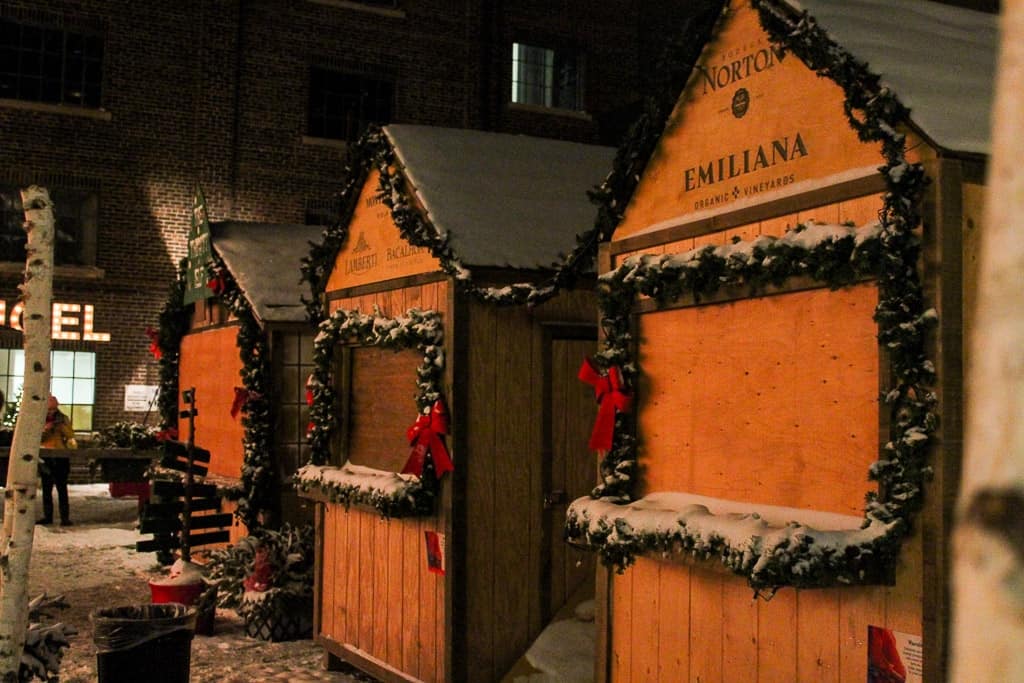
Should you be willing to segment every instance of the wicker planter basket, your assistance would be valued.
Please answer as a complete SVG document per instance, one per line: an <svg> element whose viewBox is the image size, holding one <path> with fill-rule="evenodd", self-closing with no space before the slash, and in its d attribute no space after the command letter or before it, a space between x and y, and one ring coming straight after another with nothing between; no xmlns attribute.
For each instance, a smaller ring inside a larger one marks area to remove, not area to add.
<svg viewBox="0 0 1024 683"><path fill-rule="evenodd" d="M244 619L246 636L274 642L309 638L312 634L312 624L313 604L311 596L300 597L275 592L258 601L247 596L245 609L241 610Z"/></svg>

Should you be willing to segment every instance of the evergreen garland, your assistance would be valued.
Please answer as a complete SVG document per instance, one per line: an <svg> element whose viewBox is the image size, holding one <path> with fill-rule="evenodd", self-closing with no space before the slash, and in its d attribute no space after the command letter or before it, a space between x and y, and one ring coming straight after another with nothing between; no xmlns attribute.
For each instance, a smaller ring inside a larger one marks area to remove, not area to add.
<svg viewBox="0 0 1024 683"><path fill-rule="evenodd" d="M211 271L218 285L214 295L240 322L237 342L243 366L240 372L242 383L248 394L243 417L243 460L240 489L226 490L224 494L237 500L236 514L250 530L260 527L260 511L276 511L276 499L274 495L274 471L271 451L273 422L268 394L269 386L269 359L265 336L237 284L218 256L214 255L215 260ZM187 257L179 262L178 277L170 288L168 299L160 313L158 335L160 378L159 407L164 431L177 430L178 418L179 367L181 340L189 329L188 311L184 301L186 282Z"/></svg>
<svg viewBox="0 0 1024 683"><path fill-rule="evenodd" d="M238 494L236 514L249 530L260 527L261 512L276 512L278 507L274 489L276 474L272 455L273 438L272 431L273 417L270 399L270 374L269 351L265 332L257 320L250 304L219 256L215 253L211 273L212 281L217 283L215 294L218 300L240 323L237 340L242 367L240 374L243 388L247 393L242 413L243 435L243 459L241 473L241 490Z"/></svg>
<svg viewBox="0 0 1024 683"><path fill-rule="evenodd" d="M868 275L878 278L879 302L874 317L879 329L878 338L889 357L893 387L883 398L890 410L890 437L868 474L880 489L867 495L864 526L885 523L887 532L869 545L852 545L838 563L795 548L767 559L756 576L748 569L729 564L722 549L711 550L756 587L831 585L850 582L893 582L901 541L909 533L913 517L923 504L923 487L931 472L925 458L938 421L934 391L935 367L925 352L926 331L936 323L935 311L926 307L918 266L922 245L914 230L921 224L920 207L927 181L922 165L909 163L905 157L905 136L897 128L908 119L908 111L866 66L840 47L806 14L789 13L770 0L751 0L772 41L795 54L817 74L835 81L844 90L846 118L863 142L880 142L884 163L880 170L886 183L876 248L853 249L853 245L830 239L809 251L792 245L781 248L773 241L761 257L745 262L731 261L713 247L698 251L685 268L663 267L672 257L630 259L600 280L598 290L605 347L596 359L601 366L619 365L627 385L635 386L639 371L633 358L630 319L637 294L646 294L659 303L673 302L686 293L698 298L712 294L723 284L747 284L753 293L768 283L780 283L790 276L805 275L834 287ZM616 416L615 441L601 463L601 482L591 495L619 503L629 503L636 473L635 421L631 413ZM680 539L639 537L622 527L604 538L589 536L593 526L570 508L565 536L585 539L597 547L604 560L624 569L638 553L662 551ZM865 559L878 570L864 574ZM697 545L683 539L681 546L692 551Z"/></svg>
<svg viewBox="0 0 1024 683"><path fill-rule="evenodd" d="M160 352L158 363L159 369L159 379L158 407L161 418L161 426L165 432L177 430L178 418L178 380L180 349L181 341L188 328L189 323L187 311L184 302L184 293L186 285L187 258L182 258L178 265L176 278L169 288L167 300L162 308L158 319L157 342Z"/></svg>
<svg viewBox="0 0 1024 683"><path fill-rule="evenodd" d="M461 290L482 301L498 305L540 304L554 296L560 289L573 287L580 275L593 269L599 243L610 239L660 137L675 101L674 94L681 89L721 11L721 0L707 0L699 10L693 12L659 64L658 72L664 81L657 97L646 98L643 115L630 128L614 159L612 170L599 187L588 192L589 199L598 207L594 227L576 237L575 248L559 262L551 264L552 270L541 282L522 282L499 288L476 286L472 280L472 274L453 253L446 239L424 220L408 196L404 180L396 169L393 150L381 128L373 125L348 149L344 171L344 184L338 195L339 221L324 230L322 242L311 245L310 255L302 260L302 278L310 285L311 299L304 299L310 321L318 323L326 316L322 300L334 261L348 238L348 228L362 188L371 170L375 168L380 171L379 195L390 210L403 238L415 246L427 248Z"/></svg>
<svg viewBox="0 0 1024 683"><path fill-rule="evenodd" d="M296 485L306 490L314 487L322 489L332 500L349 504L356 502L373 506L386 516L430 513L437 484L429 458L420 484L394 493L386 494L353 484L331 486L312 474L329 461L331 436L338 427L337 393L333 386L332 371L335 349L343 342L397 349L417 348L423 355L423 360L417 371L416 403L421 414L428 414L435 402L443 399L442 384L445 361L441 315L435 311L412 308L403 316L392 318L383 317L375 305L373 314L365 314L355 310L338 309L320 323L314 342L314 370L307 387L311 394L309 441L312 453L308 478L299 475Z"/></svg>

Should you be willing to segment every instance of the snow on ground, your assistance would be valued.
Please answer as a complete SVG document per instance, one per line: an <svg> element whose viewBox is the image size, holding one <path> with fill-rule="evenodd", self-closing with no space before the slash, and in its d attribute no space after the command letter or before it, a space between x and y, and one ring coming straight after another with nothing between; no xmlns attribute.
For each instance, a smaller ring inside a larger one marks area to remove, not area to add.
<svg viewBox="0 0 1024 683"><path fill-rule="evenodd" d="M150 603L149 581L163 578L167 571L156 563L154 555L134 552L135 541L142 539L137 530L137 504L135 498L111 499L106 483L70 486L72 527L36 525L30 574L30 594L64 595L69 607L53 616L79 630L65 656L60 675L61 683L92 683L97 680L93 625L89 615L97 609ZM191 649L191 683L257 683L263 681L325 681L337 683L369 682L374 680L353 670L347 673L323 671L323 650L310 640L270 643L245 636L243 621L231 610L217 610L214 636L194 636ZM531 672L513 680L532 683L585 683L593 680L594 629L592 600L578 605L570 618L558 618L536 641L525 658L531 665Z"/></svg>
<svg viewBox="0 0 1024 683"><path fill-rule="evenodd" d="M72 527L36 525L30 574L30 597L46 591L50 596L63 594L70 607L55 615L54 620L72 624L78 632L65 656L60 675L61 683L92 683L97 681L96 656L90 612L100 608L147 604L151 601L148 581L163 578L165 570L156 563L155 555L135 553L134 543L142 538L136 530L137 504L135 498L111 499L106 483L70 486ZM327 672L322 669L323 651L310 640L270 643L245 637L243 621L232 611L218 610L214 636L195 636L191 649L191 683L247 683L263 681L330 681L336 683L373 680L353 673ZM37 519L41 514L41 503L37 502ZM137 680L146 680L142 672Z"/></svg>

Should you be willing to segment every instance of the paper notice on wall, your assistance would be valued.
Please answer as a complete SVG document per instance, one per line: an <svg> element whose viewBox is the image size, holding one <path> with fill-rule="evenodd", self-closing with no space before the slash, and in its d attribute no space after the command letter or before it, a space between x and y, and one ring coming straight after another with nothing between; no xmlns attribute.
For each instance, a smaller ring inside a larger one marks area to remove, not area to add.
<svg viewBox="0 0 1024 683"><path fill-rule="evenodd" d="M907 634L876 626L868 626L868 683L923 683L923 642L920 636Z"/></svg>
<svg viewBox="0 0 1024 683"><path fill-rule="evenodd" d="M432 531L425 531L425 535L428 571L441 575L445 575L445 535Z"/></svg>
<svg viewBox="0 0 1024 683"><path fill-rule="evenodd" d="M125 385L124 404L124 412L147 412L156 407L156 399L159 387L155 385Z"/></svg>

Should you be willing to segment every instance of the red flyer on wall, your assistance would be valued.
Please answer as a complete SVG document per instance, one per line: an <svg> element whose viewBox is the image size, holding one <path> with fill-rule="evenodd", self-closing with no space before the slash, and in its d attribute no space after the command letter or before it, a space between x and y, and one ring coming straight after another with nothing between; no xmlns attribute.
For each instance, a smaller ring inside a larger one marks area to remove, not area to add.
<svg viewBox="0 0 1024 683"><path fill-rule="evenodd" d="M428 571L441 575L445 575L445 564L444 560L445 540L444 535L433 531L425 531Z"/></svg>
<svg viewBox="0 0 1024 683"><path fill-rule="evenodd" d="M923 643L921 637L897 632L882 627L868 626L868 668L867 683L923 683Z"/></svg>

